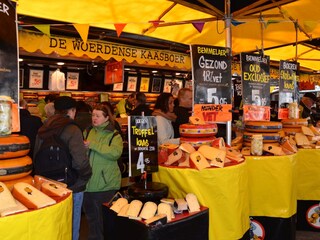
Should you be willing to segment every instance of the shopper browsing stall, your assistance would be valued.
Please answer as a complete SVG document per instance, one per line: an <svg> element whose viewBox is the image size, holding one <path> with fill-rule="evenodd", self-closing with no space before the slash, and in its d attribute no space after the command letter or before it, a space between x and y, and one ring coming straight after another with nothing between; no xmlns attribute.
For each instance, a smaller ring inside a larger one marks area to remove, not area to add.
<svg viewBox="0 0 320 240"><path fill-rule="evenodd" d="M123 143L120 134L115 130L114 121L110 108L106 105L99 104L92 110L92 128L84 131L84 135L86 139L84 142L88 150L89 158L91 166L92 166L93 174L88 183L86 189L84 196L84 210L89 227L88 239L100 240L104 239L103 231L103 227L102 204L110 201L114 195L121 187L121 175L117 161L121 156L123 148Z"/></svg>

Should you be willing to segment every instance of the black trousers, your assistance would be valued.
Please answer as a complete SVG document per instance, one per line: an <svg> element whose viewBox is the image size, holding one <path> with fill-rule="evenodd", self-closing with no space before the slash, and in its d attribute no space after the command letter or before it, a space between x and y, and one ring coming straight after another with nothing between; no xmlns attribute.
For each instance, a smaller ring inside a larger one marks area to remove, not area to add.
<svg viewBox="0 0 320 240"><path fill-rule="evenodd" d="M103 223L102 208L102 204L110 201L116 192L115 190L109 190L111 191L101 192L84 192L83 209L87 220L88 226L88 240L104 240Z"/></svg>

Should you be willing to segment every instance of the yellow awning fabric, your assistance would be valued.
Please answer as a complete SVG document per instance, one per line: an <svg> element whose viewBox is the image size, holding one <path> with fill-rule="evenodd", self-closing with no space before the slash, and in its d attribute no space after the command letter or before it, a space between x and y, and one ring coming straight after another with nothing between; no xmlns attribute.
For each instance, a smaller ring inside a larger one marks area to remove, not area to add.
<svg viewBox="0 0 320 240"><path fill-rule="evenodd" d="M215 21L216 17L214 13L210 14L205 13L165 0L84 0L80 1L76 0L61 0L51 1L35 0L31 1L25 0L18 0L17 13L35 17L63 21L73 24L88 24L92 26L115 30L115 24L126 24L124 32L139 34L143 34L147 36L187 44L205 44L217 46L226 46L226 34L224 29L225 25L223 20ZM235 53L250 51L263 48L267 48L310 39L320 37L320 24L319 20L320 4L320 0L298 0L285 5L280 8L276 7L266 12L261 13L262 19L258 20L259 14L251 18L243 18L235 16L235 21L241 21L242 24L236 25L231 25L232 29L232 51ZM204 23L203 30L200 32L194 27L192 23ZM153 27L156 20L161 20L158 27ZM286 59L291 58L287 54L283 53L282 59ZM296 32L295 25L292 20L297 21L298 30ZM150 32L145 30L151 28ZM270 59L273 60L272 54Z"/></svg>

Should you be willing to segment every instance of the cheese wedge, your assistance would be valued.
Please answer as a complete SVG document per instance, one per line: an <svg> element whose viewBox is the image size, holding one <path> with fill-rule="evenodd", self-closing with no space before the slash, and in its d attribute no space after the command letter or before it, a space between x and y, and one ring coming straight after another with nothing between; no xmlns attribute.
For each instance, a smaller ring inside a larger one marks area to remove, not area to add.
<svg viewBox="0 0 320 240"><path fill-rule="evenodd" d="M128 203L122 207L117 215L118 216L124 217L128 217L128 214L127 214L130 204Z"/></svg>
<svg viewBox="0 0 320 240"><path fill-rule="evenodd" d="M213 140L211 145L213 146L211 147L215 147L221 149L225 149L226 146L225 143L224 139L222 137L218 137L220 138L217 138Z"/></svg>
<svg viewBox="0 0 320 240"><path fill-rule="evenodd" d="M205 121L204 121L198 117L192 116L189 117L189 122L192 124L197 124L201 125L202 124L206 124Z"/></svg>
<svg viewBox="0 0 320 240"><path fill-rule="evenodd" d="M302 133L296 133L295 136L295 140L298 146L309 145L310 145L310 143L307 137Z"/></svg>
<svg viewBox="0 0 320 240"><path fill-rule="evenodd" d="M276 146L275 144L263 144L263 151L271 153L275 155L276 156L280 156L285 155L285 154L280 146Z"/></svg>
<svg viewBox="0 0 320 240"><path fill-rule="evenodd" d="M118 198L112 205L110 208L112 210L117 213L119 213L124 206L128 204L128 200L125 198Z"/></svg>
<svg viewBox="0 0 320 240"><path fill-rule="evenodd" d="M14 207L17 207L16 201L15 200L11 193L7 187L3 182L0 182L0 212L1 212L6 209Z"/></svg>
<svg viewBox="0 0 320 240"><path fill-rule="evenodd" d="M179 148L178 148L168 156L168 160L164 162L164 164L169 166L170 165L171 165L179 160L180 160L180 159L182 156L182 150Z"/></svg>
<svg viewBox="0 0 320 240"><path fill-rule="evenodd" d="M140 217L143 219L148 219L155 216L155 215L157 211L157 204L153 202L149 201L145 203L143 207L139 216Z"/></svg>
<svg viewBox="0 0 320 240"><path fill-rule="evenodd" d="M237 136L237 137L231 140L231 144L236 144L244 142L243 141L243 136Z"/></svg>
<svg viewBox="0 0 320 240"><path fill-rule="evenodd" d="M320 129L316 127L315 127L312 125L309 126L309 127L312 132L317 136L320 136Z"/></svg>
<svg viewBox="0 0 320 240"><path fill-rule="evenodd" d="M158 214L165 214L167 217L167 222L170 222L173 218L174 220L174 214L172 208L169 204L164 203L160 203L157 210Z"/></svg>
<svg viewBox="0 0 320 240"><path fill-rule="evenodd" d="M72 192L72 191L60 185L47 181L49 182L44 182L41 186L41 191L47 195L51 197L62 197Z"/></svg>
<svg viewBox="0 0 320 240"><path fill-rule="evenodd" d="M198 170L203 170L201 169L209 168L210 166L210 165L205 157L198 151L197 151L195 152L194 152L190 154L190 158L192 162Z"/></svg>
<svg viewBox="0 0 320 240"><path fill-rule="evenodd" d="M179 148L183 151L190 154L191 153L196 151L196 150L191 144L187 143L184 143L180 144Z"/></svg>
<svg viewBox="0 0 320 240"><path fill-rule="evenodd" d="M210 160L210 165L212 166L223 167L226 156L226 151L222 150L212 147L205 145L203 145L199 147L198 152L200 152L206 159Z"/></svg>
<svg viewBox="0 0 320 240"><path fill-rule="evenodd" d="M191 193L188 193L185 198L188 204L189 212L196 212L200 211L200 206L197 198L195 194Z"/></svg>
<svg viewBox="0 0 320 240"><path fill-rule="evenodd" d="M295 153L299 150L297 149L296 145L293 145L289 140L289 138L285 137L287 138L283 138L281 144L280 144L283 150L285 149L290 152Z"/></svg>
<svg viewBox="0 0 320 240"><path fill-rule="evenodd" d="M184 199L175 199L175 204L174 204L177 209L177 210L181 211L188 210L188 204L186 200Z"/></svg>
<svg viewBox="0 0 320 240"><path fill-rule="evenodd" d="M241 151L241 154L244 156L250 156L251 154L251 148L249 147L243 147Z"/></svg>
<svg viewBox="0 0 320 240"><path fill-rule="evenodd" d="M13 186L12 195L25 206L30 209L37 209L52 205L56 203L56 201L29 184L21 182L17 183Z"/></svg>
<svg viewBox="0 0 320 240"><path fill-rule="evenodd" d="M16 200L15 199L16 205L16 206L6 208L1 210L0 212L0 216L2 217L14 214L23 212L28 211L28 208L23 205L23 204Z"/></svg>
<svg viewBox="0 0 320 240"><path fill-rule="evenodd" d="M308 127L304 126L301 126L302 133L306 135L307 136L313 136L311 137L315 136L315 135L312 130Z"/></svg>
<svg viewBox="0 0 320 240"><path fill-rule="evenodd" d="M227 148L226 153L226 155L234 158L242 158L242 155L240 151L232 148Z"/></svg>
<svg viewBox="0 0 320 240"><path fill-rule="evenodd" d="M130 203L129 209L128 209L127 213L128 217L138 217L138 216L143 204L140 200L132 200Z"/></svg>
<svg viewBox="0 0 320 240"><path fill-rule="evenodd" d="M178 165L180 167L190 167L190 154L186 152L183 152L181 159L177 162L179 162Z"/></svg>
<svg viewBox="0 0 320 240"><path fill-rule="evenodd" d="M166 198L162 198L160 201L160 202L169 204L169 205L173 206L175 202L175 200L173 199Z"/></svg>

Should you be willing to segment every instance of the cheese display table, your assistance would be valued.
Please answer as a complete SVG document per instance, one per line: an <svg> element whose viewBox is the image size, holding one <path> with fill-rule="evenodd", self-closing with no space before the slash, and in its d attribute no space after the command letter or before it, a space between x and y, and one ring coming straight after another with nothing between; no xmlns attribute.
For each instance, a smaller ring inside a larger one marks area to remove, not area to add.
<svg viewBox="0 0 320 240"><path fill-rule="evenodd" d="M3 240L22 239L25 240L55 240L60 239L67 240L72 238L72 195L70 194L65 198L58 203L54 205L37 210L30 211L14 215L4 217L0 218L0 239Z"/></svg>
<svg viewBox="0 0 320 240"><path fill-rule="evenodd" d="M297 203L297 154L282 156L247 156L246 160L248 167L248 171L249 183L248 187L249 191L249 197L250 215L255 227L259 227L261 235L258 235L258 237L264 236L265 239L284 240L282 239L293 240L295 239L295 218Z"/></svg>
<svg viewBox="0 0 320 240"><path fill-rule="evenodd" d="M153 174L153 181L157 182L161 182L169 186L169 198L182 198L188 193L194 193L197 197L201 205L205 206L209 208L209 240L220 239L218 240L242 239L247 234L250 227L249 214L248 183L248 176L246 162L223 168L211 168L200 171L193 169L187 168L167 167L159 166L159 171Z"/></svg>
<svg viewBox="0 0 320 240"><path fill-rule="evenodd" d="M105 239L129 240L196 240L194 239L208 240L208 234L209 210L205 207L201 207L200 212L190 213L185 212L182 214L177 214L174 220L163 225L147 226L141 221L130 219L126 217L118 217L114 211L110 210L107 205L103 205L104 229Z"/></svg>
<svg viewBox="0 0 320 240"><path fill-rule="evenodd" d="M320 220L319 222L320 209L319 205L320 199L320 183L319 179L320 163L320 149L299 149L298 153L297 170L297 197L298 201L297 216L297 229L300 230L316 231L320 231Z"/></svg>

